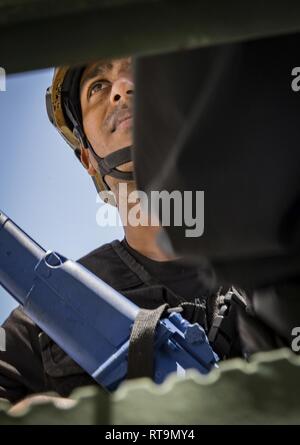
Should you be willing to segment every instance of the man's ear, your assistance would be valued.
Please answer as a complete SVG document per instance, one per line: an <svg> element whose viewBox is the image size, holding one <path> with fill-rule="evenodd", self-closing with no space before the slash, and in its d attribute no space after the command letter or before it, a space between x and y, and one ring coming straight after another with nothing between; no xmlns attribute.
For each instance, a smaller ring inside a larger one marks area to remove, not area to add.
<svg viewBox="0 0 300 445"><path fill-rule="evenodd" d="M81 148L81 152L80 159L81 157L81 162L86 169L90 176L95 176L97 172L93 165L92 165L89 154L89 150L85 148Z"/></svg>

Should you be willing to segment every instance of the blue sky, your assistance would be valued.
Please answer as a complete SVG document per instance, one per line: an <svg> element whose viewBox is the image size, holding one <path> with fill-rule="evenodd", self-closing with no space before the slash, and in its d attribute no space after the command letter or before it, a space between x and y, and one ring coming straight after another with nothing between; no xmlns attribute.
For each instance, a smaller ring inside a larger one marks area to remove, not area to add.
<svg viewBox="0 0 300 445"><path fill-rule="evenodd" d="M99 227L96 222L96 215L100 205L96 198L96 192L93 182L75 157L72 151L48 121L45 105L45 91L51 82L53 71L49 69L7 77L5 92L0 91L0 122L1 138L0 161L0 209L12 219L35 240L47 250L55 250L75 260L97 247L114 239L123 237L123 230L119 227ZM11 297L0 286L0 323L2 323L16 305Z"/></svg>

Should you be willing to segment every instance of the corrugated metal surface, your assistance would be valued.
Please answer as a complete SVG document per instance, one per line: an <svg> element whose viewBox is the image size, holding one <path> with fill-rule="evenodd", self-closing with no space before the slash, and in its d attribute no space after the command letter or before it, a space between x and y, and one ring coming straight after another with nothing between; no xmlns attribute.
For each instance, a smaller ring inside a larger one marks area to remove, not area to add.
<svg viewBox="0 0 300 445"><path fill-rule="evenodd" d="M163 386L158 386L146 379L138 380L123 384L113 395L109 396L91 387L84 388L74 391L73 396L78 402L72 409L58 409L50 403L33 406L29 411L18 418L7 415L8 404L0 404L0 424L111 424L115 425L136 424L154 425L199 424L300 424L300 391L299 384L300 358L287 350L278 350L273 352L257 354L250 363L237 359L221 363L221 370L213 371L207 379L195 373L191 373L185 378L170 377Z"/></svg>

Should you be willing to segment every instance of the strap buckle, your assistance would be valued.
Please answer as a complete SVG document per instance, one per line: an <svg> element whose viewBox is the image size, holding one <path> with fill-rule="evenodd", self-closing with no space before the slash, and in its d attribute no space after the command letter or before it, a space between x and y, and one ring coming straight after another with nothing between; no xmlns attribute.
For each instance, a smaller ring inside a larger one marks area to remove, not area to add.
<svg viewBox="0 0 300 445"><path fill-rule="evenodd" d="M219 295L217 300L219 304L219 311L217 315L214 319L208 335L208 339L216 353L221 357L224 358L228 357L232 349L237 336L236 323L237 312L241 309L245 309L247 305L245 296L232 286L225 295Z"/></svg>

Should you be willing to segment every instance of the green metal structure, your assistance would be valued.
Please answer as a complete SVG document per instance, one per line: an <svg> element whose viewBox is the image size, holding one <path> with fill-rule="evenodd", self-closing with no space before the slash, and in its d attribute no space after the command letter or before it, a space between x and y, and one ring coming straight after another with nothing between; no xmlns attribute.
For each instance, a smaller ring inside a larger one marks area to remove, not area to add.
<svg viewBox="0 0 300 445"><path fill-rule="evenodd" d="M287 1L255 0L242 2L238 1L203 0L18 0L0 0L0 66L5 67L8 73L17 72L71 63L75 64L100 57L163 52L170 50L235 41L294 32L300 30L300 4L296 1Z"/></svg>

